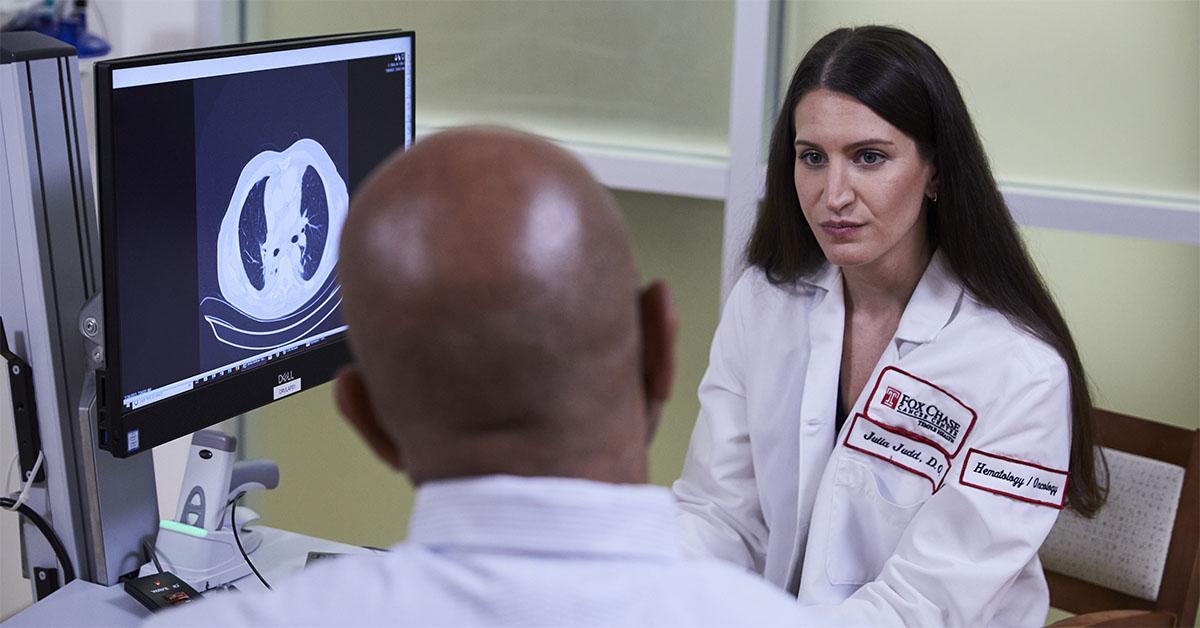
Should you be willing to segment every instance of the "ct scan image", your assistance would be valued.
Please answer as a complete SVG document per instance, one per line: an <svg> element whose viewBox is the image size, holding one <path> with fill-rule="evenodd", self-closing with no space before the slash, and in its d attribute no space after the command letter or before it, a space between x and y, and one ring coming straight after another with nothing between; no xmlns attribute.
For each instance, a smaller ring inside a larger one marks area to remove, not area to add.
<svg viewBox="0 0 1200 628"><path fill-rule="evenodd" d="M346 64L333 63L199 80L195 82L200 343L202 368L209 369L275 349L341 325L339 284L336 277L337 245L349 202L346 178L348 167L346 84Z"/></svg>

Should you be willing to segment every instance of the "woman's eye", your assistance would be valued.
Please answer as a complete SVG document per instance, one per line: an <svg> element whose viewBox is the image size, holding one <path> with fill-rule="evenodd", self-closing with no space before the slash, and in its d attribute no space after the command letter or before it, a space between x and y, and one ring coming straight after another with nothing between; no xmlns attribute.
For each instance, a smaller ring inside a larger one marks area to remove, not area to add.
<svg viewBox="0 0 1200 628"><path fill-rule="evenodd" d="M883 154L873 151L868 151L861 154L859 158L862 163L866 165L875 165L882 162L885 158Z"/></svg>
<svg viewBox="0 0 1200 628"><path fill-rule="evenodd" d="M799 156L799 160L807 166L813 167L821 165L823 161L823 158L821 154L814 151L804 151Z"/></svg>

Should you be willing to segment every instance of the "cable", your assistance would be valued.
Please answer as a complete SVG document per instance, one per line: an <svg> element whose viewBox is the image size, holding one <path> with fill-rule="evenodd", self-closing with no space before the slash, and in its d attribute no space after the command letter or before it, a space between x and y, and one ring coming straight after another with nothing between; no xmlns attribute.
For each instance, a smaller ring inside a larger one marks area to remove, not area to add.
<svg viewBox="0 0 1200 628"><path fill-rule="evenodd" d="M66 550L60 539L51 526L33 509L23 504L17 505L14 499L4 496L0 501L0 506L9 509L13 509L33 523L47 540L54 552L63 570L63 583L65 584L75 579L75 572Z"/></svg>
<svg viewBox="0 0 1200 628"><path fill-rule="evenodd" d="M11 487L12 483L12 477L13 471L16 466L19 459L19 452L14 454L5 475L5 494L13 492Z"/></svg>
<svg viewBox="0 0 1200 628"><path fill-rule="evenodd" d="M253 572L267 589L271 591L271 587L253 564L245 550L240 539L236 517L236 509L237 501L247 493L242 492L229 501L228 505L231 509L230 516L230 521L237 546L247 564L249 565Z"/></svg>
<svg viewBox="0 0 1200 628"><path fill-rule="evenodd" d="M155 547L147 540L142 540L143 547L147 552L150 558L153 562L159 574L163 574L163 569L157 556Z"/></svg>
<svg viewBox="0 0 1200 628"><path fill-rule="evenodd" d="M26 503L33 483L32 479L24 484L25 485L19 496L11 506L4 506L8 511L17 510ZM39 449L39 453L31 472L28 477L32 478L36 477L44 461L44 454Z"/></svg>

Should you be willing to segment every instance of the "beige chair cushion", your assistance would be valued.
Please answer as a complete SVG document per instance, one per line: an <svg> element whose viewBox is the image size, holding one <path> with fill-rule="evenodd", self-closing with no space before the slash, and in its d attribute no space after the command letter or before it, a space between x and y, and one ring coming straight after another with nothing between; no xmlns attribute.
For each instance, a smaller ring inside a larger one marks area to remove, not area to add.
<svg viewBox="0 0 1200 628"><path fill-rule="evenodd" d="M1040 556L1045 568L1140 598L1153 601L1157 598L1184 478L1184 468L1157 460L1105 448L1109 471L1109 495L1107 503L1094 519L1087 519L1068 508L1063 510L1041 549Z"/></svg>

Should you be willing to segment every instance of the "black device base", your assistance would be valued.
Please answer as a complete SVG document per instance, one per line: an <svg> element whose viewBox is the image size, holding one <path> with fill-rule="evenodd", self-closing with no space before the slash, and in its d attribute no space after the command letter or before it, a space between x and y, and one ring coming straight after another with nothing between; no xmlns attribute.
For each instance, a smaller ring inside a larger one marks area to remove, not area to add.
<svg viewBox="0 0 1200 628"><path fill-rule="evenodd" d="M34 567L34 587L36 600L40 601L59 589L58 574L58 569L52 568Z"/></svg>
<svg viewBox="0 0 1200 628"><path fill-rule="evenodd" d="M190 602L202 598L201 594L185 582L169 572L163 572L125 581L124 590L147 608L153 612Z"/></svg>

